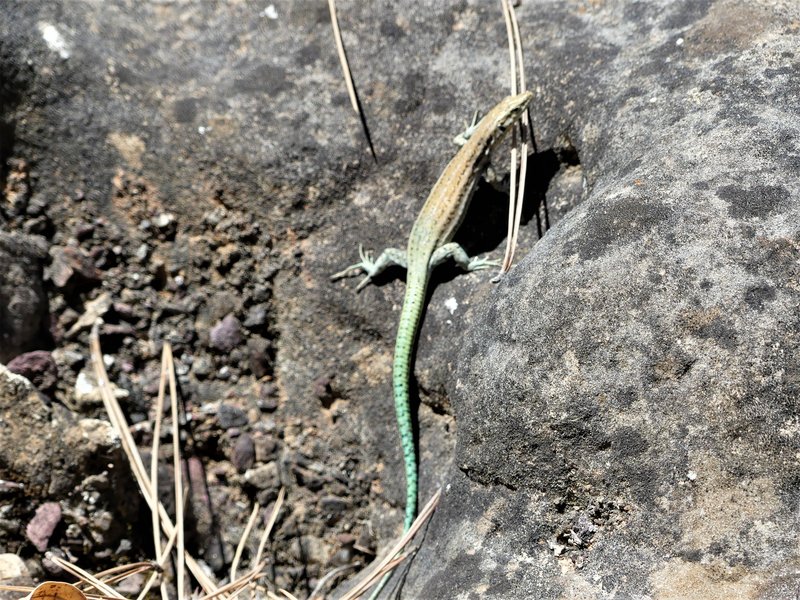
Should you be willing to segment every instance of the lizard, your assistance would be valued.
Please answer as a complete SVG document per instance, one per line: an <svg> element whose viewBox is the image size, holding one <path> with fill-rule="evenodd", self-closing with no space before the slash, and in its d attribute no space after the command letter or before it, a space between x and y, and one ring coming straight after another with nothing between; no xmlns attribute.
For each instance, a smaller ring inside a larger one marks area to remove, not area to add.
<svg viewBox="0 0 800 600"><path fill-rule="evenodd" d="M409 393L412 354L424 307L426 293L432 270L450 257L466 271L475 271L498 265L496 261L478 258L470 258L460 245L451 241L465 214L478 180L488 163L491 151L521 118L533 96L530 91L504 98L462 136L463 144L435 183L412 228L406 250L387 248L374 261L371 253L359 246L360 261L331 276L333 280L352 276L362 272L366 275L356 288L358 292L389 266L397 265L407 269L406 288L397 331L393 361L392 381L396 418L403 452L406 482L406 498L404 514L404 532L410 528L416 515L418 483L417 460L410 408Z"/></svg>

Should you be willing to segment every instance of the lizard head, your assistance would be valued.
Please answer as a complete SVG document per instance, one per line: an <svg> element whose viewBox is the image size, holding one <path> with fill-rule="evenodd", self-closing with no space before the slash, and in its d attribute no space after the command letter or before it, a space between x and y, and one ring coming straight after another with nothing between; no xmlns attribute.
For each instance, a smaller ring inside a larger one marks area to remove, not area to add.
<svg viewBox="0 0 800 600"><path fill-rule="evenodd" d="M526 91L520 94L512 96L508 96L495 106L486 116L487 120L491 119L491 128L496 131L498 140L503 137L520 118L528 106L533 97L532 92Z"/></svg>

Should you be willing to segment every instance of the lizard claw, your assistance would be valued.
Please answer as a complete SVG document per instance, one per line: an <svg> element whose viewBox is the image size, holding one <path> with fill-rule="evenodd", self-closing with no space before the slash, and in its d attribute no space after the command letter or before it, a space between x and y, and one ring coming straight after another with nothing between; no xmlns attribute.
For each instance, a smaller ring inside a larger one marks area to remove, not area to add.
<svg viewBox="0 0 800 600"><path fill-rule="evenodd" d="M469 272L486 269L493 267L499 267L501 263L499 261L486 258L486 259L476 257L476 258L471 259L467 269Z"/></svg>
<svg viewBox="0 0 800 600"><path fill-rule="evenodd" d="M372 257L372 253L364 249L363 245L359 243L359 252L360 262L354 264L349 266L343 270L332 275L330 280L335 280L355 275L361 272L366 273L367 277L360 283L356 290L359 291L368 284L375 272L375 263Z"/></svg>
<svg viewBox="0 0 800 600"><path fill-rule="evenodd" d="M356 292L360 292L363 289L370 283L372 279L370 275L367 275L358 285L356 288Z"/></svg>
<svg viewBox="0 0 800 600"><path fill-rule="evenodd" d="M463 146L469 139L473 134L477 128L477 124L480 116L479 111L476 110L473 116L471 123L465 127L465 130L453 138L454 143L459 146Z"/></svg>
<svg viewBox="0 0 800 600"><path fill-rule="evenodd" d="M343 278L351 276L362 270L361 264L359 263L357 264L351 265L346 268L345 269L330 276L330 279L333 281Z"/></svg>

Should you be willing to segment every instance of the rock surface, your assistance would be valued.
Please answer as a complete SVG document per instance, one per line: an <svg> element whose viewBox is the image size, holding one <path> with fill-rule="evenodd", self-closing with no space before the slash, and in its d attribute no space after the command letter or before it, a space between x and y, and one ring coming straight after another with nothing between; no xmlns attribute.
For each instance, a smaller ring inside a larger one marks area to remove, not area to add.
<svg viewBox="0 0 800 600"><path fill-rule="evenodd" d="M288 500L273 533L273 580L304 597L327 572L345 563L357 567L400 532L404 484L389 383L393 339L403 288L394 271L356 296L353 281L330 283L328 276L355 260L358 242L373 250L402 245L426 193L454 150L450 140L476 108L485 110L507 92L505 32L499 7L488 3L337 3L344 38L378 158L373 162L345 93L324 3L86 3L9 1L0 24L0 230L0 265L0 299L15 298L12 314L0 313L1 362L28 350L50 350L60 372L51 402L11 386L0 391L20 404L5 426L32 440L0 456L1 478L27 483L0 535L0 551L33 552L23 527L43 501L61 501L66 528L47 542L99 564L113 559L124 516L111 517L124 483L100 477L76 484L98 465L76 440L116 457L101 428L102 409L92 401L67 410L86 383L88 329L98 320L105 362L140 441L147 442L163 341L170 341L190 426L193 548L214 569L223 574L254 501L269 504L286 485ZM444 483L446 492L400 594L407 598L785 598L797 585L792 540L797 534L796 464L798 199L798 10L793 2L728 0L565 2L523 2L517 9L534 103L535 154L531 158L521 255L534 249L502 284L494 287L485 273L462 276L450 265L436 271L415 361L422 503ZM505 228L504 195L482 183L458 238L472 254L499 253ZM67 427L78 450L63 455L53 419ZM62 504L75 488L97 503ZM234 408L236 422L219 421L219 406ZM150 546L134 541L133 554L144 558ZM6 251L9 239L23 254Z"/></svg>
<svg viewBox="0 0 800 600"><path fill-rule="evenodd" d="M29 381L0 365L0 476L4 510L0 527L3 550L29 555L32 543L41 553L51 545L63 544L81 557L95 560L106 555L108 545L118 547L122 540L133 535L133 524L138 513L139 495L135 489L117 437L106 421L82 418L57 404L52 404L35 390ZM108 514L114 522L113 534L103 539L86 537L84 530L93 528L103 514Z"/></svg>
<svg viewBox="0 0 800 600"><path fill-rule="evenodd" d="M34 347L44 336L46 328L44 319L47 313L47 297L43 288L43 268L46 255L46 243L42 238L0 230L0 264L2 268L0 275L0 362L6 362L15 356Z"/></svg>
<svg viewBox="0 0 800 600"><path fill-rule="evenodd" d="M544 95L539 141L547 146L556 135L568 135L585 170L587 194L583 202L549 232L483 304L458 362L455 402L459 430L455 458L441 506L409 573L403 597L583 599L640 598L775 599L792 597L800 584L796 539L800 531L800 430L797 426L800 395L800 89L798 44L799 7L788 3L611 3L581 17L553 20L563 9L535 13L525 27L538 32L538 67L530 84ZM568 55L558 50L557 39L575 41ZM550 107L560 107L561 122L547 120Z"/></svg>

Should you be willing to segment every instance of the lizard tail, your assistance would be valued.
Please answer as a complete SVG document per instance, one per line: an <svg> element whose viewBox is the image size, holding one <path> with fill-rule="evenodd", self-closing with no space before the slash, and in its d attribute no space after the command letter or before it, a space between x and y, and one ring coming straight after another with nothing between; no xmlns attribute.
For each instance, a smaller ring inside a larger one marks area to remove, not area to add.
<svg viewBox="0 0 800 600"><path fill-rule="evenodd" d="M404 521L404 531L408 531L416 516L418 484L417 462L409 396L412 354L423 309L428 276L427 267L422 269L408 269L405 294L399 322L394 355L392 379L396 418L403 452L406 478L406 497ZM393 574L390 570L381 580L368 599L376 600Z"/></svg>
<svg viewBox="0 0 800 600"><path fill-rule="evenodd" d="M423 308L427 283L427 269L418 274L415 269L410 269L407 278L404 302L399 321L393 364L393 389L396 417L404 458L406 481L406 498L404 524L404 532L409 529L416 515L418 485L417 462L414 435L410 410L409 389L411 370L411 359Z"/></svg>

